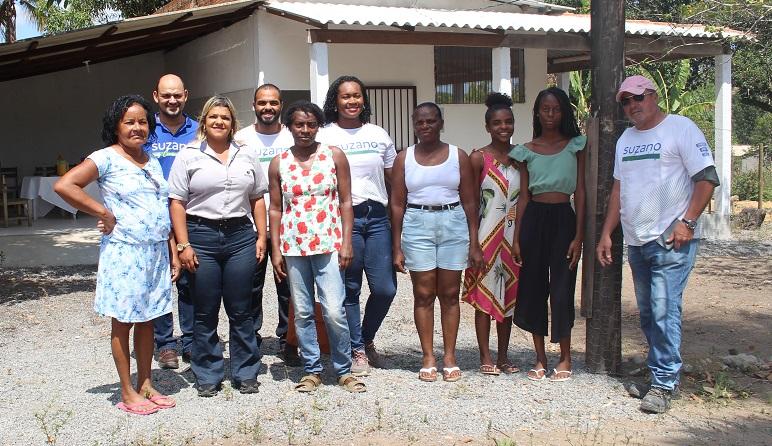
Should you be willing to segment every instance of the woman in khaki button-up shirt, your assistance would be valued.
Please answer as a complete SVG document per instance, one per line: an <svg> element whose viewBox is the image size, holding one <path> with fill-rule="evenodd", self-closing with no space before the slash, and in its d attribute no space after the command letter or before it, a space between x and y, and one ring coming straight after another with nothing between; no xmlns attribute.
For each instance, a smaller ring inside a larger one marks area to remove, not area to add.
<svg viewBox="0 0 772 446"><path fill-rule="evenodd" d="M217 332L218 316L222 300L231 325L229 343L233 386L243 393L255 393L259 387L256 378L260 365L252 314L251 290L256 264L265 255L266 237L266 210L262 202L267 186L256 151L234 142L233 136L238 128L233 105L226 97L214 96L204 105L199 122L198 140L178 153L169 177L171 217L181 263L191 274L191 288L194 313L193 348L191 362L197 380L199 396L210 397L216 394L224 377L223 355Z"/></svg>

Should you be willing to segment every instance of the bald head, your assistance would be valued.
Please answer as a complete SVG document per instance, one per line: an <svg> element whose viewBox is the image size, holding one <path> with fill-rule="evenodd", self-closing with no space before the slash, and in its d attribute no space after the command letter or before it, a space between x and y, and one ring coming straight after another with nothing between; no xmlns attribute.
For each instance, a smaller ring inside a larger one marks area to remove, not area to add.
<svg viewBox="0 0 772 446"><path fill-rule="evenodd" d="M153 93L154 100L158 105L162 121L175 121L184 120L184 116L182 113L188 98L188 92L185 88L182 80L179 76L172 74L166 74L161 77L158 82L157 88Z"/></svg>
<svg viewBox="0 0 772 446"><path fill-rule="evenodd" d="M184 90L184 84L182 79L178 76L174 74L165 74L159 78L159 79L156 91L158 91L164 88L176 88Z"/></svg>

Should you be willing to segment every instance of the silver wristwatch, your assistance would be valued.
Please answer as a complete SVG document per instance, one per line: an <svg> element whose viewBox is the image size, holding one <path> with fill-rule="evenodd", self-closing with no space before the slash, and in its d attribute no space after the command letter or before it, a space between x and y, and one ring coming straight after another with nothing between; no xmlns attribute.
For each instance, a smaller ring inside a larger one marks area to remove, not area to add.
<svg viewBox="0 0 772 446"><path fill-rule="evenodd" d="M689 230L693 231L696 229L697 225L697 219L691 220L684 218L682 218L681 220Z"/></svg>

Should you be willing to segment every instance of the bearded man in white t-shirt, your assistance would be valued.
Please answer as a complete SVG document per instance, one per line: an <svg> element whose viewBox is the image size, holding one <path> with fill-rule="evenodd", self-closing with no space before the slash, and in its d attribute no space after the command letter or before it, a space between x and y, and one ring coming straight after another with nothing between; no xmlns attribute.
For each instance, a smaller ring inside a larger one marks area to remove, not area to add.
<svg viewBox="0 0 772 446"><path fill-rule="evenodd" d="M253 108L256 118L255 123L242 129L236 133L235 138L257 152L264 175L268 178L268 167L273 157L288 150L294 143L291 133L281 125L282 102L280 89L272 84L263 84L256 89L254 97ZM281 281L274 277L278 303L278 317L279 321L275 332L279 340L279 347L287 365L298 366L300 363L296 347L286 343L288 328L288 316L290 297L290 290L287 280ZM263 338L259 334L263 321L263 313L262 306L264 285L268 259L271 255L271 242L267 246L267 254L258 264L253 283L253 316L259 349ZM270 200L266 195L265 200L266 206Z"/></svg>
<svg viewBox="0 0 772 446"><path fill-rule="evenodd" d="M657 89L652 81L642 76L630 76L623 81L616 96L627 117L634 125L623 133L616 145L613 186L596 255L602 267L611 264L611 234L621 221L625 241L628 246L628 260L632 271L642 330L649 345L648 366L651 373L651 388L632 385L628 390L634 396L642 397L641 410L650 413L663 413L669 409L672 396L678 387L682 362L680 352L682 294L694 264L700 236L699 218L719 183L710 149L703 134L691 120L683 116L666 114L659 108Z"/></svg>

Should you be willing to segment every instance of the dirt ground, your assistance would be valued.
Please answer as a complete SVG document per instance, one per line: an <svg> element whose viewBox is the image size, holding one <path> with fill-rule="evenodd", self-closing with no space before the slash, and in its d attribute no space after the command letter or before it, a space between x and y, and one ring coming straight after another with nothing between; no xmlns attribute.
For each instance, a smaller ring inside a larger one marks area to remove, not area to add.
<svg viewBox="0 0 772 446"><path fill-rule="evenodd" d="M772 239L772 218L768 218L761 231L735 234L747 244L764 244L760 254L736 249L713 248L699 256L684 297L682 354L687 371L682 382L681 397L666 415L649 417L644 420L604 419L596 407L589 408L587 429L566 428L556 416L545 418L542 430L518 428L503 430L489 427L486 434L474 437L440 433L434 436L393 437L372 431L344 444L361 445L444 444L497 445L681 445L685 444L748 445L772 445L772 337L772 261L770 243ZM16 319L11 317L15 304L25 300L61 295L93 289L93 267L61 267L53 271L0 269L0 310L8 313L0 318L0 333L7 337L16 331L7 324ZM622 310L623 372L618 392L624 392L621 382L629 380L644 381L646 372L643 362L647 348L640 330L629 266L623 268ZM754 355L767 365L761 371L742 371L725 367L721 358L730 354L745 353ZM575 357L584 358L586 321L577 317L572 343ZM200 444L239 445L256 444L245 437L212 439ZM530 340L523 331L513 330L512 345L530 345ZM473 313L467 305L462 305L462 325L473 326ZM551 352L557 354L557 347L550 344ZM307 439L304 444L321 444ZM136 445L157 443L131 442ZM518 364L525 368L531 364Z"/></svg>

